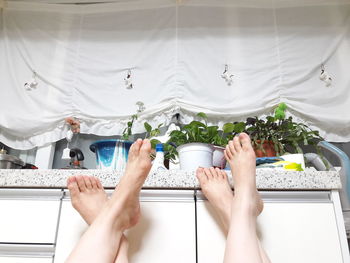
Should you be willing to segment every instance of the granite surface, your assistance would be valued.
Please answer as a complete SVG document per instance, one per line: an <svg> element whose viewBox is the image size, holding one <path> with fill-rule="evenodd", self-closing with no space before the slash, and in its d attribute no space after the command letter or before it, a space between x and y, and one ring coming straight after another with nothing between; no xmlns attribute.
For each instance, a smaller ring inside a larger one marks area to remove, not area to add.
<svg viewBox="0 0 350 263"><path fill-rule="evenodd" d="M100 170L58 170L54 169L48 170L22 170L0 170L0 187L27 188L66 188L66 178L72 175L92 175L98 177L106 188L112 188L117 185L123 173L122 171ZM308 190L340 189L341 185L339 173L335 171L322 172L311 169L307 169L303 172L285 171L267 168L265 169L257 169L257 186L259 189L284 190L282 189ZM172 170L155 173L151 173L144 184L144 188L160 188L183 189L189 189L200 188L194 172L177 170ZM229 179L232 186L234 186L230 172L228 172Z"/></svg>

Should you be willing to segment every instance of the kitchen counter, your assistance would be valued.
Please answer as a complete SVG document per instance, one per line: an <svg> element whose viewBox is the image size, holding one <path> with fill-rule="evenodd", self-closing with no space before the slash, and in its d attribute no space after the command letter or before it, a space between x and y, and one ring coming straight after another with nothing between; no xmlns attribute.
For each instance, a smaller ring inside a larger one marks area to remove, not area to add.
<svg viewBox="0 0 350 263"><path fill-rule="evenodd" d="M106 188L112 188L117 185L122 175L122 171L100 170L58 170L54 169L48 170L15 170L5 169L0 171L0 187L5 188L66 188L66 178L72 175L92 175L98 177ZM341 189L341 184L339 172L333 171L321 172L310 168L302 172L286 171L265 168L263 169L257 169L257 188L263 190L320 190ZM167 171L149 174L143 188L191 189L200 188L194 172L192 172L178 170ZM230 182L233 187L233 184L230 172L228 172Z"/></svg>

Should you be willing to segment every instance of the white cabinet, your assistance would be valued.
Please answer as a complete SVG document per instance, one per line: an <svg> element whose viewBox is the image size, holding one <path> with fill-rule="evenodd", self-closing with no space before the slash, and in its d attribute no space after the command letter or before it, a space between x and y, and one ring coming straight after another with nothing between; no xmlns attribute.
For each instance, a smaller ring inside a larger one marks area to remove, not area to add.
<svg viewBox="0 0 350 263"><path fill-rule="evenodd" d="M2 189L0 192L0 209L1 213L0 220L0 243L30 243L51 244L55 244L56 233L59 216L60 205L60 201L62 194L62 190L51 190L17 189Z"/></svg>
<svg viewBox="0 0 350 263"><path fill-rule="evenodd" d="M142 216L140 221L136 226L126 233L129 240L129 254L130 262L137 263L143 263L147 262L158 263L196 263L195 212L194 191L168 190L142 190L140 198ZM59 226L56 250L54 263L63 263L87 227L85 223L71 205L68 194L66 198L63 199L60 224Z"/></svg>
<svg viewBox="0 0 350 263"><path fill-rule="evenodd" d="M195 203L194 190L142 190L140 196L142 215L140 222L133 228L125 233L129 240L129 254L130 262L137 263L151 262L156 263L210 263L223 262L223 258L226 240L221 226L211 206L200 192L196 193L197 199ZM266 207L258 220L259 235L265 248L273 263L288 263L292 262L305 263L350 263L338 192L334 191L309 192L287 191L275 192L261 192ZM0 263L63 263L88 226L81 217L71 205L68 191L44 189L0 189Z"/></svg>
<svg viewBox="0 0 350 263"><path fill-rule="evenodd" d="M262 194L265 204L264 212L258 217L258 230L263 246L266 250L272 262L295 263L295 262L302 263L349 263L349 254L342 246L345 237L339 229L343 223L337 217L336 208L331 196L330 192L266 192ZM212 209L209 203L199 196L197 206L198 232L198 263L210 263L223 262L223 255L225 247L225 238Z"/></svg>

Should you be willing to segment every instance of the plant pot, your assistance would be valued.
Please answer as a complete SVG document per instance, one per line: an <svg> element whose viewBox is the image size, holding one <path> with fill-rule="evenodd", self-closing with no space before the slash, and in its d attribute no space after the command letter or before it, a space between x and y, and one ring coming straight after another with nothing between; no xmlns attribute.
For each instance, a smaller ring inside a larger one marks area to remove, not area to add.
<svg viewBox="0 0 350 263"><path fill-rule="evenodd" d="M224 152L225 148L223 147L214 145L213 158L213 166L216 167L221 168L219 169L224 169L226 165L226 160L224 154Z"/></svg>
<svg viewBox="0 0 350 263"><path fill-rule="evenodd" d="M122 140L116 139L106 140L97 141L90 145L90 150L96 154L96 163L97 169L124 170L128 159L128 153L131 146L133 142L129 141Z"/></svg>
<svg viewBox="0 0 350 263"><path fill-rule="evenodd" d="M265 141L262 145L264 151L261 150L256 148L255 146L254 150L257 158L258 157L272 157L276 156L276 152L274 148L274 143L271 141ZM256 140L258 141L256 142L260 144L261 142L260 140Z"/></svg>
<svg viewBox="0 0 350 263"><path fill-rule="evenodd" d="M213 165L213 152L214 148L212 145L201 143L188 143L177 147L178 155L179 153L180 168L183 170L195 170L199 167L212 167Z"/></svg>

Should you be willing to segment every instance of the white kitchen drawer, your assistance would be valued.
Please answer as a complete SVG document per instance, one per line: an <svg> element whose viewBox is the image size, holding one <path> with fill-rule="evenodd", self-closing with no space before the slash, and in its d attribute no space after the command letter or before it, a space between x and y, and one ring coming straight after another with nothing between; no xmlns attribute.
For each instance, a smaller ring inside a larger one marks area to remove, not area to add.
<svg viewBox="0 0 350 263"><path fill-rule="evenodd" d="M125 234L129 240L129 254L130 262L137 263L143 263L147 262L158 263L192 263L196 262L195 233L195 214L194 191L168 190L143 190L140 197L142 218L136 226ZM59 227L54 263L63 263L87 227L85 223L71 205L69 197L63 199L61 217Z"/></svg>
<svg viewBox="0 0 350 263"><path fill-rule="evenodd" d="M52 263L53 258L47 258L29 257L4 257L0 256L0 262L3 263Z"/></svg>
<svg viewBox="0 0 350 263"><path fill-rule="evenodd" d="M26 245L0 244L0 262L3 263L52 263L54 254L54 245Z"/></svg>
<svg viewBox="0 0 350 263"><path fill-rule="evenodd" d="M42 189L38 190L30 189L0 189L0 209L1 213L0 220L0 243L27 243L54 244L55 242L57 226L59 216L60 204L63 193L61 190L49 190Z"/></svg>
<svg viewBox="0 0 350 263"><path fill-rule="evenodd" d="M330 192L266 192L262 194L265 205L264 210L258 218L258 232L263 245L272 262L295 263L293 262L304 263L344 263L349 261L343 260L340 238L335 212L334 205L330 196ZM198 263L218 263L223 261L226 239L223 233L219 220L209 202L199 195L197 206L198 230Z"/></svg>

